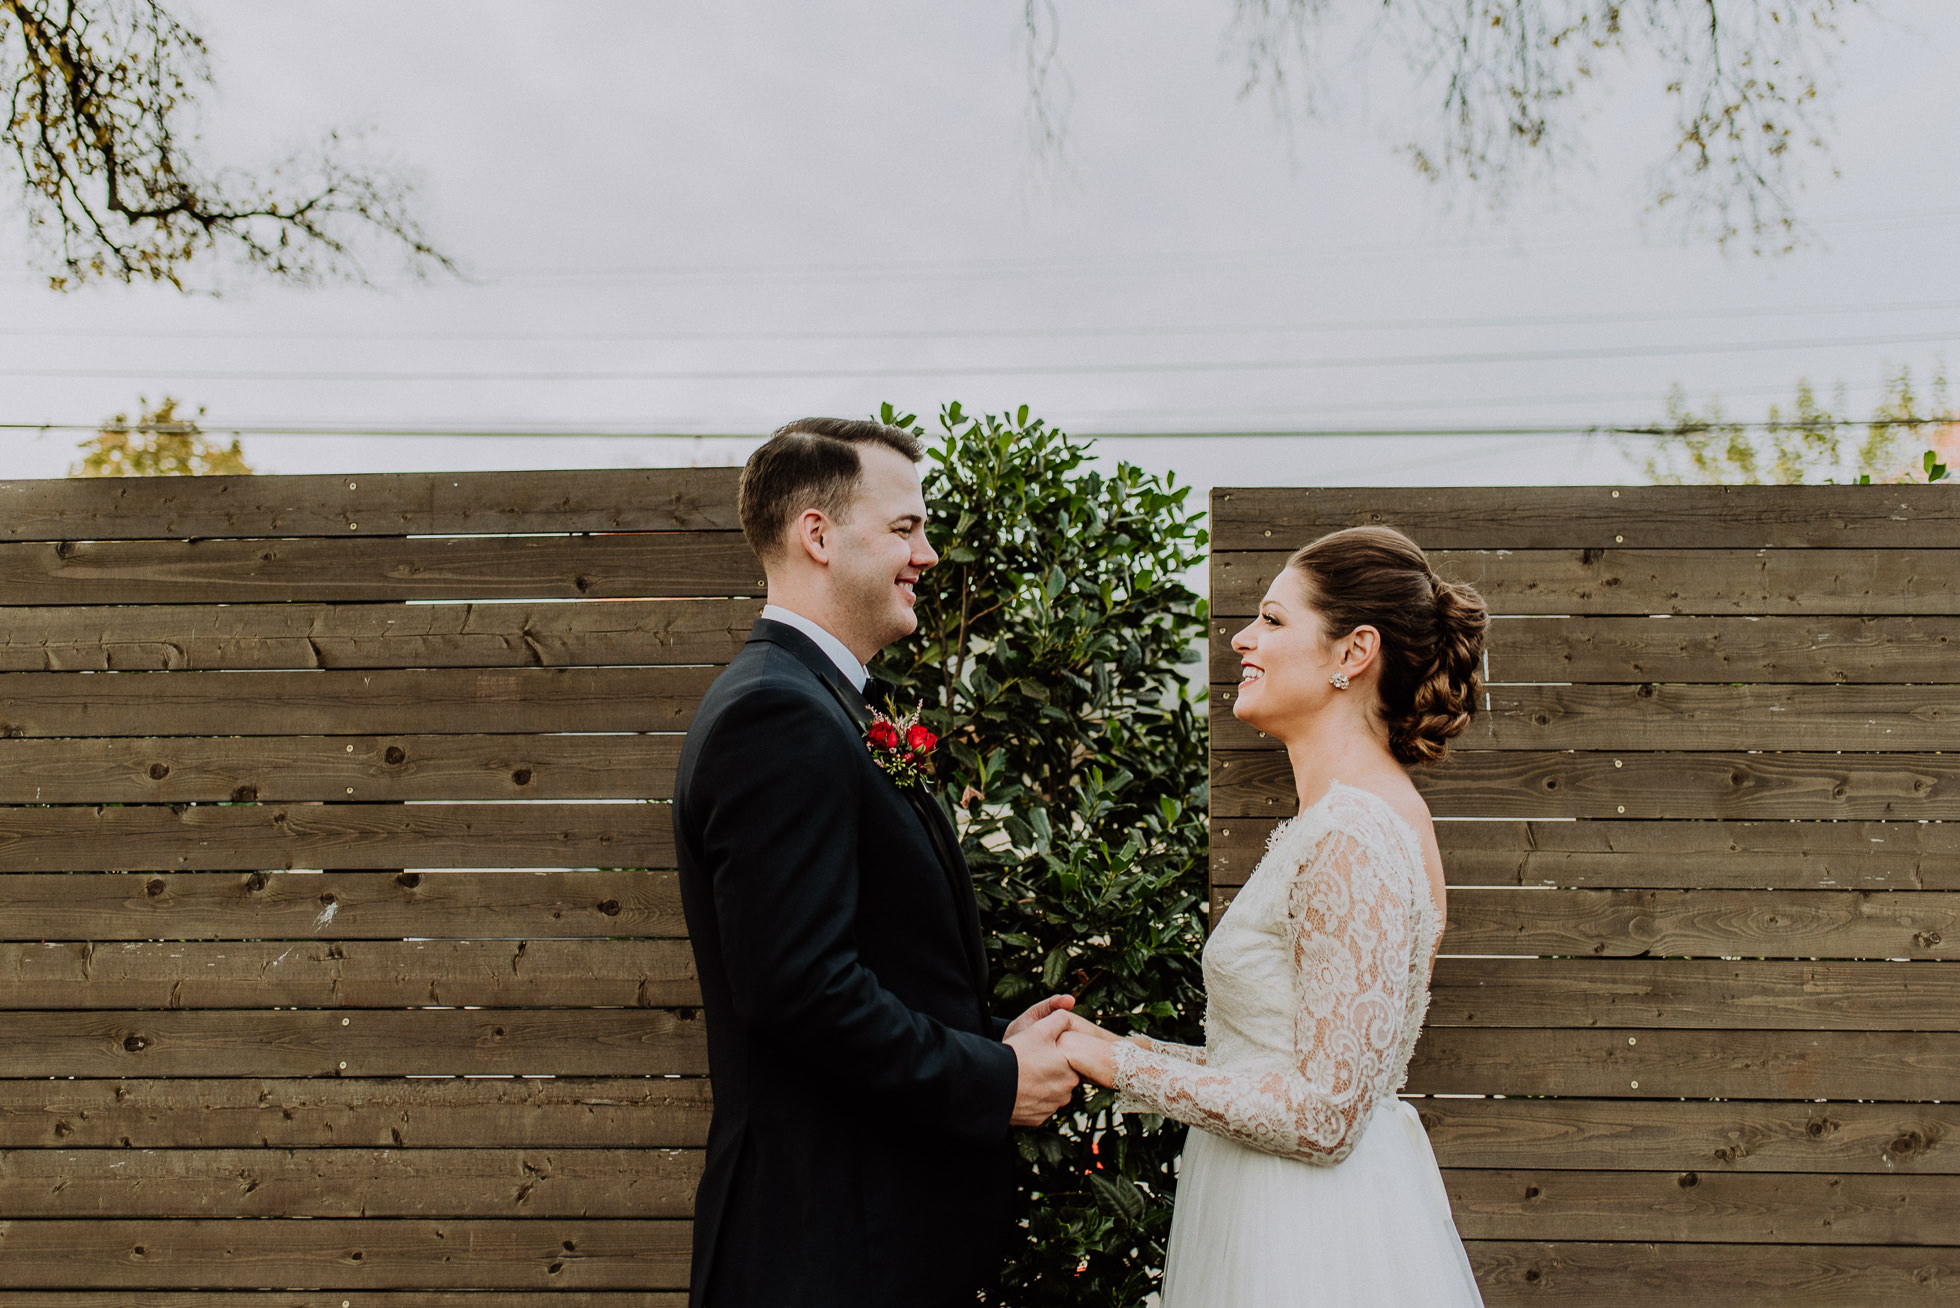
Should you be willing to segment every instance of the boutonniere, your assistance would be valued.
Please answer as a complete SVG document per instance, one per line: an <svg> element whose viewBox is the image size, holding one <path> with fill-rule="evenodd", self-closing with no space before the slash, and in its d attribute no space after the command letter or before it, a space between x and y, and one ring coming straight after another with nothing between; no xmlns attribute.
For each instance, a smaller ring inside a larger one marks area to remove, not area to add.
<svg viewBox="0 0 1960 1308"><path fill-rule="evenodd" d="M922 710L921 704L909 715L899 715L894 708L890 713L874 711L866 730L866 743L876 765L900 786L905 787L923 779L932 769L931 755L938 743L938 737L921 722Z"/></svg>

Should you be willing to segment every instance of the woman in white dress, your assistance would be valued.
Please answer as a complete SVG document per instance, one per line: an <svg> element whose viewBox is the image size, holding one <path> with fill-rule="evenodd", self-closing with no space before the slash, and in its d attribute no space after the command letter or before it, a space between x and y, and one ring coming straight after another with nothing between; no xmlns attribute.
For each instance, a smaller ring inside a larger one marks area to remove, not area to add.
<svg viewBox="0 0 1960 1308"><path fill-rule="evenodd" d="M1444 914L1444 876L1429 813L1404 768L1441 759L1476 705L1486 611L1475 591L1436 578L1421 550L1399 532L1374 526L1332 533L1295 553L1265 595L1257 618L1233 639L1243 667L1233 714L1287 746L1301 810L1273 833L1267 853L1211 934L1202 958L1207 998L1203 1047L1114 1035L1078 1018L1063 1045L1080 1075L1120 1091L1119 1108L1161 1114L1193 1125L1182 1159L1162 1308L1449 1308L1482 1304L1431 1149L1414 1110L1397 1097L1428 1002L1428 978Z"/></svg>

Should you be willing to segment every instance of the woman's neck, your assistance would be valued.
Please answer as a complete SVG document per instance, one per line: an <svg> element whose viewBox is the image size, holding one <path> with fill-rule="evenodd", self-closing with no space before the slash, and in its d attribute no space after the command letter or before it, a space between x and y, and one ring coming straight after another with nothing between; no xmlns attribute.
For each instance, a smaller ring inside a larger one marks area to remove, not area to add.
<svg viewBox="0 0 1960 1308"><path fill-rule="evenodd" d="M1399 769L1384 737L1378 736L1365 716L1351 712L1323 713L1280 736L1288 752L1302 811L1320 799L1336 780L1355 785L1384 770Z"/></svg>

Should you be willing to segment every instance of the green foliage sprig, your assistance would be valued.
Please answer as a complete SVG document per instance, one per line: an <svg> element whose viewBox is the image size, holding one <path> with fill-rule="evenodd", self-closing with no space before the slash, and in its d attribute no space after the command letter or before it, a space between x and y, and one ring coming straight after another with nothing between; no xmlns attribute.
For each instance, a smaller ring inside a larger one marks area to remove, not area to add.
<svg viewBox="0 0 1960 1308"><path fill-rule="evenodd" d="M941 736L939 775L945 798L956 803L986 927L999 1012L1009 1013L1056 989L1077 994L1080 1011L1120 1031L1142 1027L1167 1038L1194 1042L1202 1001L1200 973L1208 805L1203 694L1179 670L1198 660L1207 607L1184 579L1204 559L1208 536L1186 488L1127 463L1099 469L1088 447L1027 413L969 417L956 402L944 407L923 482L942 562L920 580L918 636L893 647L879 673L926 703L926 720ZM1005 1304L1134 1307L1160 1278L1182 1128L1153 1117L1115 1116L1111 1094L1096 1090L1044 1128L1017 1134L1027 1238L1015 1242L1000 1293ZM912 416L885 406L881 420L925 435Z"/></svg>

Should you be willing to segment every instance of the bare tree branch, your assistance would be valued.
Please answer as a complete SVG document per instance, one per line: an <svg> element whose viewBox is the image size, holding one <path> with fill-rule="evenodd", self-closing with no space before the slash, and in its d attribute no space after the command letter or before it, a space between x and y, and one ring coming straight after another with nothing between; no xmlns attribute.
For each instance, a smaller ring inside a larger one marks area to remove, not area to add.
<svg viewBox="0 0 1960 1308"><path fill-rule="evenodd" d="M435 247L409 213L409 184L384 169L357 166L346 159L350 144L334 133L320 150L293 157L256 178L234 168L204 173L179 141L211 76L206 44L155 0L0 0L0 88L8 107L0 138L18 168L29 226L60 267L50 284L64 290L94 279L161 282L185 289L184 273L193 260L216 253L239 259L280 281L303 284L332 280L369 280L358 251L374 238L395 247L416 275L456 266Z"/></svg>

